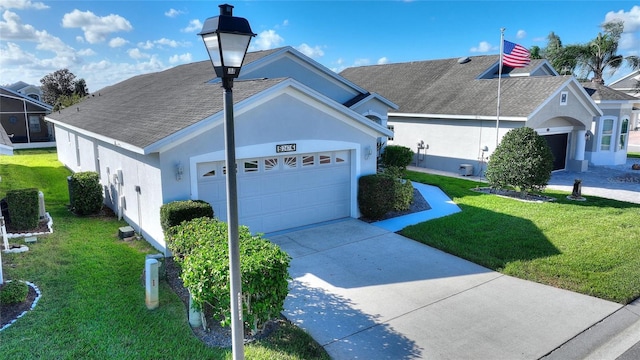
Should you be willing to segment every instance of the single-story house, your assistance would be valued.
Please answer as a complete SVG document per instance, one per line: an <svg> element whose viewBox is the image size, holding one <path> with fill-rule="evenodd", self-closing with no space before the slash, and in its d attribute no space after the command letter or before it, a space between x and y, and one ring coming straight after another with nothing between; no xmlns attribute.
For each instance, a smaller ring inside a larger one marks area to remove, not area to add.
<svg viewBox="0 0 640 360"><path fill-rule="evenodd" d="M266 233L347 217L358 217L357 180L362 175L375 173L377 168L375 152L379 139L393 136L386 123L388 110L397 108L395 104L354 84L290 47L248 53L239 78L234 81L234 111L240 224L249 226L250 231ZM72 171L95 171L99 173L108 206L125 219L155 247L166 252L166 246L160 224L160 206L175 200L200 199L212 204L216 217L226 220L226 172L223 123L223 91L209 60L175 67L161 72L137 76L100 90L73 107L48 115L47 120L55 124L59 160Z"/></svg>
<svg viewBox="0 0 640 360"><path fill-rule="evenodd" d="M629 132L632 128L631 121L634 105L639 99L610 87L593 82L583 82L582 85L590 96L603 112L603 116L594 118L591 129L593 136L588 139L585 151L586 157L591 165L618 165L625 164L627 160L627 155Z"/></svg>
<svg viewBox="0 0 640 360"><path fill-rule="evenodd" d="M631 118L631 129L635 131L640 130L640 70L636 70L623 77L610 83L609 87L622 92L637 99L634 103Z"/></svg>
<svg viewBox="0 0 640 360"><path fill-rule="evenodd" d="M28 86L20 89L27 93L21 93L13 90L7 87L0 87L0 125L4 128L10 139L14 149L53 147L55 146L55 139L52 124L45 122L45 116L52 111L52 106L40 101L38 95L26 90L36 88L32 86Z"/></svg>
<svg viewBox="0 0 640 360"><path fill-rule="evenodd" d="M393 128L394 136L388 142L412 148L416 154L415 165L452 172L460 172L464 175L479 175L503 135L511 129L526 126L534 129L548 141L554 155L554 170L586 171L590 159L585 154L588 139L603 139L601 134L591 132L600 131L600 127L592 128L594 122L615 115L605 114L574 76L561 76L543 59L534 60L524 68L504 67L499 79L499 55L460 58L347 68L339 74L363 87L380 94L398 105L398 109L389 112L388 125ZM600 149L594 145L591 149L591 158L596 159ZM615 126L622 127L619 120Z"/></svg>

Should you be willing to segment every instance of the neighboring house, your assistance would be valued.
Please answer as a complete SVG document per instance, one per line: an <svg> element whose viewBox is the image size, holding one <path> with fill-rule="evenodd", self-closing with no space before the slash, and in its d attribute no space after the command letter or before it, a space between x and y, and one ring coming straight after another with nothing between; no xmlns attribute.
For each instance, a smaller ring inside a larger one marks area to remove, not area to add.
<svg viewBox="0 0 640 360"><path fill-rule="evenodd" d="M43 100L43 93L41 88L37 86L28 84L24 82L20 81L6 86L4 87L8 89L18 93L29 97L35 100L42 102Z"/></svg>
<svg viewBox="0 0 640 360"><path fill-rule="evenodd" d="M627 94L636 98L638 100L634 101L630 122L631 129L636 131L640 130L640 70L636 70L621 78L609 84L609 87Z"/></svg>
<svg viewBox="0 0 640 360"><path fill-rule="evenodd" d="M0 123L8 135L15 149L53 147L55 146L55 137L52 124L45 122L45 116L52 111L52 107L34 98L33 96L17 92L6 87L0 87Z"/></svg>
<svg viewBox="0 0 640 360"><path fill-rule="evenodd" d="M358 217L357 180L362 175L375 173L377 168L375 152L378 139L392 136L386 125L388 109L396 107L393 103L350 82L290 47L248 53L239 78L233 83L240 225L248 225L251 231L267 233L347 217ZM174 200L201 199L210 203L217 217L226 220L225 161L223 119L223 91L209 60L180 66L161 72L137 76L101 90L73 107L48 115L47 120L55 124L59 160L73 171L98 171L105 193L105 203L123 217L155 247L166 252L166 247L160 223L160 206Z"/></svg>
<svg viewBox="0 0 640 360"><path fill-rule="evenodd" d="M618 165L625 164L627 160L627 153L629 136L629 132L632 128L631 121L634 105L639 99L625 93L597 83L591 82L583 82L583 86L594 101L600 108L603 112L603 116L595 118L592 124L591 131L592 135L587 142L585 153L587 158L592 165Z"/></svg>
<svg viewBox="0 0 640 360"><path fill-rule="evenodd" d="M398 110L389 113L388 125L393 128L394 138L388 142L411 148L417 154L414 165L452 172L460 172L465 175L478 175L483 171L487 157L495 150L497 142L510 129L527 126L534 129L547 140L554 155L554 170L568 169L576 171L586 171L588 164L585 154L587 131L591 129L593 120L602 116L602 112L577 80L571 76L559 76L546 60L532 60L530 65L524 68L514 69L504 66L500 82L501 94L498 117L498 55L494 55L348 68L341 75L359 85L383 96L398 104Z"/></svg>

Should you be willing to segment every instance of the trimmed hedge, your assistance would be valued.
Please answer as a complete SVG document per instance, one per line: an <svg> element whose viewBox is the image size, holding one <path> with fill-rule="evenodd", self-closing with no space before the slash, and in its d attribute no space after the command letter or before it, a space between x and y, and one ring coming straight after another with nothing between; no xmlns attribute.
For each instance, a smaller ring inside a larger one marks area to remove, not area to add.
<svg viewBox="0 0 640 360"><path fill-rule="evenodd" d="M228 326L231 322L229 257L227 224L219 220L202 217L185 222L169 229L171 241L167 243L172 253L182 255L175 258L182 270L181 275L184 286L188 288L196 306L201 309L206 304L211 306L214 317L220 320L222 326ZM290 256L276 245L258 235L252 235L246 226L240 226L239 231L239 242L243 305L243 319L245 328L255 333L268 321L278 317L283 308L284 301L288 293L288 288Z"/></svg>
<svg viewBox="0 0 640 360"><path fill-rule="evenodd" d="M395 180L389 176L382 174L374 174L370 175L365 175L359 178L358 183L358 202L359 208L363 216L369 219L374 220L382 218L385 214L393 209L395 200Z"/></svg>
<svg viewBox="0 0 640 360"><path fill-rule="evenodd" d="M0 289L0 304L11 304L20 303L26 301L29 289L27 284L23 282L19 281L6 281Z"/></svg>
<svg viewBox="0 0 640 360"><path fill-rule="evenodd" d="M166 235L168 229L174 226L180 225L183 221L187 221L201 217L214 218L214 212L212 206L207 202L200 200L186 200L184 201L175 201L162 205L160 211L160 220L163 231Z"/></svg>
<svg viewBox="0 0 640 360"><path fill-rule="evenodd" d="M394 202L393 209L396 211L404 211L409 209L414 198L414 189L412 183L408 180L396 179L395 183L395 187Z"/></svg>
<svg viewBox="0 0 640 360"><path fill-rule="evenodd" d="M38 189L34 188L30 188L28 189L23 189L11 190L7 192L7 206L11 221L13 227L19 230L28 230L36 228L38 226L39 218L39 206Z"/></svg>
<svg viewBox="0 0 640 360"><path fill-rule="evenodd" d="M73 195L71 201L70 207L73 212L79 215L88 215L98 213L103 207L104 198L102 186L99 181L100 180L98 172L88 171L74 173L70 178L70 191Z"/></svg>
<svg viewBox="0 0 640 360"><path fill-rule="evenodd" d="M403 172L413 159L414 153L410 148L398 145L387 145L381 155L381 162L384 167L396 167L402 169Z"/></svg>

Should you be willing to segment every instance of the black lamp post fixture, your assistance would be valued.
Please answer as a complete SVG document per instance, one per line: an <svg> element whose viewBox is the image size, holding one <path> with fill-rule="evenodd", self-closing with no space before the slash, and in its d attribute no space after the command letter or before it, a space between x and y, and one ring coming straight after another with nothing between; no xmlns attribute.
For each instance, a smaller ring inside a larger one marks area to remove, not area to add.
<svg viewBox="0 0 640 360"><path fill-rule="evenodd" d="M244 329L242 315L243 310L239 250L238 209L234 125L232 86L234 79L238 77L245 56L251 39L255 35L246 19L232 16L233 5L224 4L220 6L220 15L206 20L200 33L207 49L217 77L221 78L224 91L224 122L227 175L226 177L228 238L231 286L230 285L232 342L233 360L244 359Z"/></svg>

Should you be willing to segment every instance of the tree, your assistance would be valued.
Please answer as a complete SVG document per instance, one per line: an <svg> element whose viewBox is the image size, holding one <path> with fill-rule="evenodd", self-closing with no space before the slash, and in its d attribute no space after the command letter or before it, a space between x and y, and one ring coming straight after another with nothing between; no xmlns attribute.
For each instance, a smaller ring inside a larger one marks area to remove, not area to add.
<svg viewBox="0 0 640 360"><path fill-rule="evenodd" d="M525 127L510 130L503 138L501 142L492 155L487 166L486 175L487 180L492 188L504 189L508 187L513 187L519 190L524 196L530 191L540 191L548 184L553 168L553 155L545 139L530 128Z"/></svg>
<svg viewBox="0 0 640 360"><path fill-rule="evenodd" d="M84 97L89 93L84 79L80 79L76 80L76 76L67 69L60 69L43 77L40 81L42 85L43 95L43 101L54 106L54 110L69 106L80 101Z"/></svg>

